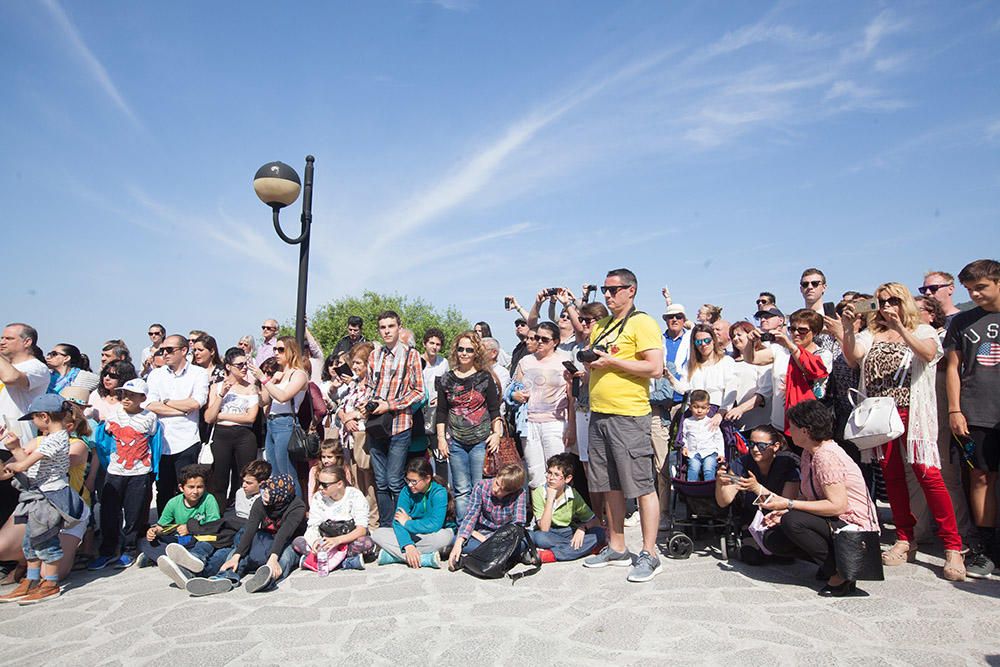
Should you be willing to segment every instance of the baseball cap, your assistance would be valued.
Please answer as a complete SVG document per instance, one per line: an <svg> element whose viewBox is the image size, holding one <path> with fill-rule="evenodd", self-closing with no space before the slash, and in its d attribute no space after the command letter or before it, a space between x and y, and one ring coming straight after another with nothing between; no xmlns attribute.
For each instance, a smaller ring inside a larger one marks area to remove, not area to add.
<svg viewBox="0 0 1000 667"><path fill-rule="evenodd" d="M47 393L37 397L29 404L28 409L25 414L18 419L18 421L30 421L35 413L59 413L64 411L63 406L64 401L63 397L57 394Z"/></svg>
<svg viewBox="0 0 1000 667"><path fill-rule="evenodd" d="M514 322L515 326L523 325L527 325L527 321L523 318L518 317L520 318L515 319Z"/></svg>
<svg viewBox="0 0 1000 667"><path fill-rule="evenodd" d="M128 381L121 386L115 389L116 392L128 391L133 393L140 394L144 396L148 395L148 389L145 381L140 378L135 378Z"/></svg>
<svg viewBox="0 0 1000 667"><path fill-rule="evenodd" d="M783 318L785 317L781 310L775 306L771 306L760 310L753 316L757 319L760 319L764 317L778 316Z"/></svg>

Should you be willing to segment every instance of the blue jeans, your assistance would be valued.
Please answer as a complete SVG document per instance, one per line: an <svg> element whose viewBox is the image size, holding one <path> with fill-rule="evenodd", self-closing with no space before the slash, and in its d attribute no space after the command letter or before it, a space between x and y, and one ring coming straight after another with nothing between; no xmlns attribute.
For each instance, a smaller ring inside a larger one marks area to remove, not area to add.
<svg viewBox="0 0 1000 667"><path fill-rule="evenodd" d="M26 525L25 535L22 541L22 551L26 561L41 561L47 564L55 565L63 558L63 552L58 533L37 547L32 547L31 543L31 539Z"/></svg>
<svg viewBox="0 0 1000 667"><path fill-rule="evenodd" d="M288 444L293 431L293 421L295 417L291 415L280 415L267 419L267 432L265 442L265 452L266 460L272 465L272 473L276 475L282 474L291 475L294 480L296 495L302 498L297 472L288 455Z"/></svg>
<svg viewBox="0 0 1000 667"><path fill-rule="evenodd" d="M392 526L396 502L405 482L405 470L412 433L408 430L386 439L368 439L368 445L375 482L376 500L379 509L379 526Z"/></svg>
<svg viewBox="0 0 1000 667"><path fill-rule="evenodd" d="M702 454L697 454L687 457L687 481L698 481L702 472L704 481L710 481L715 479L718 462L718 455L713 453L702 458Z"/></svg>
<svg viewBox="0 0 1000 667"><path fill-rule="evenodd" d="M181 537L174 535L158 536L154 544L145 539L140 540L140 551L152 562L157 562L160 557L165 556L167 544L178 543L185 547L189 553L203 562L207 562L214 551L214 547L211 542L195 540L189 536ZM190 572L183 570L190 576Z"/></svg>
<svg viewBox="0 0 1000 667"><path fill-rule="evenodd" d="M465 515L469 501L469 495L474 485L482 480L482 473L486 450L486 441L471 445L465 445L449 440L449 468L456 506L457 521L461 522Z"/></svg>
<svg viewBox="0 0 1000 667"><path fill-rule="evenodd" d="M291 544L288 544L277 559L282 572L281 576L271 582L265 590L270 590L276 587L278 583L289 575L298 565L300 557L294 550ZM218 572L217 576L230 579L235 585L239 584L241 579L249 571L254 571L267 563L260 563L253 561L249 556L240 559L235 572L229 570Z"/></svg>
<svg viewBox="0 0 1000 667"><path fill-rule="evenodd" d="M210 577L218 574L221 567L228 559L233 552L240 541L245 529L241 527L236 533L233 538L232 547L226 547L217 549L210 555L200 576L205 577Z"/></svg>
<svg viewBox="0 0 1000 667"><path fill-rule="evenodd" d="M598 544L606 542L606 535L604 529L600 527L591 528L586 531L581 547L575 549L570 545L574 531L573 527L550 527L550 531L533 530L529 534L536 547L540 549L548 549L552 551L557 561L566 561L578 559L590 554Z"/></svg>

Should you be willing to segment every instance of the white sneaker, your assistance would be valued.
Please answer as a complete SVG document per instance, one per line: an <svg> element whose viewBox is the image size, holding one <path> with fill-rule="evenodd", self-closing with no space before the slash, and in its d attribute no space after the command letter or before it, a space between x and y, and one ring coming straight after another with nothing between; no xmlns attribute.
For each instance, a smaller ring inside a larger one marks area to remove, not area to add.
<svg viewBox="0 0 1000 667"><path fill-rule="evenodd" d="M200 573L204 568L204 563L180 544L172 543L166 546L166 555L177 565L184 568L193 573Z"/></svg>
<svg viewBox="0 0 1000 667"><path fill-rule="evenodd" d="M187 578L177 564L167 556L162 556L157 559L157 565L160 571L166 575L182 590L186 589Z"/></svg>
<svg viewBox="0 0 1000 667"><path fill-rule="evenodd" d="M624 518L624 527L634 527L639 525L641 521L640 513L637 511L632 514Z"/></svg>

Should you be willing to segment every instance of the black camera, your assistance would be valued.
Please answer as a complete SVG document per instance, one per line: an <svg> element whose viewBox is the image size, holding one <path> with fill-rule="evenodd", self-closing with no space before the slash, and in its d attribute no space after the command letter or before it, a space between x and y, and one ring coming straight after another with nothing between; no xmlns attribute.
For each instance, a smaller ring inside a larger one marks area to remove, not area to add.
<svg viewBox="0 0 1000 667"><path fill-rule="evenodd" d="M588 349L577 351L577 360L584 363L591 363L598 360L599 356L593 350L598 350L607 354L607 348L602 345L597 345L592 349Z"/></svg>
<svg viewBox="0 0 1000 667"><path fill-rule="evenodd" d="M760 339L763 342L774 342L775 338L774 334L769 332L765 332L761 334Z"/></svg>
<svg viewBox="0 0 1000 667"><path fill-rule="evenodd" d="M556 296L558 294L559 288L555 287L550 288L546 288L543 292L543 296L546 297Z"/></svg>
<svg viewBox="0 0 1000 667"><path fill-rule="evenodd" d="M366 413L370 415L377 409L378 405L378 401L374 400L371 400L366 403L365 408Z"/></svg>

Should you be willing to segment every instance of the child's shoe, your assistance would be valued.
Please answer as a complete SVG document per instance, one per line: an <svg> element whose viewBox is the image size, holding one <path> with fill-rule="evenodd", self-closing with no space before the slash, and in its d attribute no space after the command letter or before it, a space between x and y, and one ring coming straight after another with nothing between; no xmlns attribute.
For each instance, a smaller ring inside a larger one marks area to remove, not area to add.
<svg viewBox="0 0 1000 667"><path fill-rule="evenodd" d="M224 593L233 589L234 585L231 579L224 577L216 577L208 578L198 577L190 579L186 582L185 588L190 595L194 597L198 597Z"/></svg>
<svg viewBox="0 0 1000 667"><path fill-rule="evenodd" d="M398 558L388 551L384 549L380 552L377 563L380 566L401 563L405 563L405 559Z"/></svg>
<svg viewBox="0 0 1000 667"><path fill-rule="evenodd" d="M115 569L127 569L136 563L137 559L130 555L124 553L119 556L120 557L111 563L111 567Z"/></svg>
<svg viewBox="0 0 1000 667"><path fill-rule="evenodd" d="M247 593L255 593L265 589L272 583L272 575L270 567L266 565L261 565L256 571L252 577L247 582L245 586Z"/></svg>
<svg viewBox="0 0 1000 667"><path fill-rule="evenodd" d="M348 558L345 558L341 564L339 569L348 570L364 570L365 568L360 555L356 555Z"/></svg>
<svg viewBox="0 0 1000 667"><path fill-rule="evenodd" d="M553 563L557 560L552 550L548 549L537 549L537 551L542 563Z"/></svg>
<svg viewBox="0 0 1000 667"><path fill-rule="evenodd" d="M39 585L39 580L30 580L24 577L15 589L0 597L0 603L16 602L25 597Z"/></svg>
<svg viewBox="0 0 1000 667"><path fill-rule="evenodd" d="M428 554L421 554L420 561L420 568L427 568L440 569L440 558L438 552L433 552Z"/></svg>
<svg viewBox="0 0 1000 667"><path fill-rule="evenodd" d="M27 595L18 600L19 605L24 606L34 604L45 600L51 597L55 597L61 595L61 588L57 582L47 580L43 580L40 584L32 589Z"/></svg>
<svg viewBox="0 0 1000 667"><path fill-rule="evenodd" d="M186 548L179 544L171 543L166 546L166 555L177 565L184 568L193 573L198 573L202 571L204 567L204 562L189 552Z"/></svg>
<svg viewBox="0 0 1000 667"><path fill-rule="evenodd" d="M110 565L115 559L110 556L100 556L88 562L86 569L89 571L98 571Z"/></svg>
<svg viewBox="0 0 1000 667"><path fill-rule="evenodd" d="M168 556L160 556L157 560L157 567L176 584L179 589L186 589L187 577L176 563Z"/></svg>

